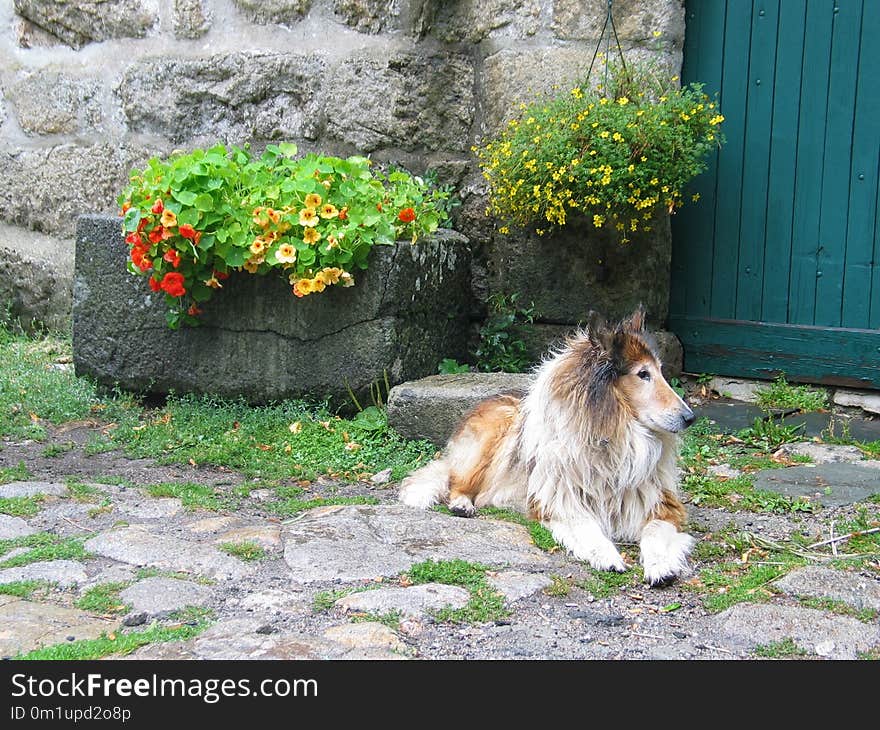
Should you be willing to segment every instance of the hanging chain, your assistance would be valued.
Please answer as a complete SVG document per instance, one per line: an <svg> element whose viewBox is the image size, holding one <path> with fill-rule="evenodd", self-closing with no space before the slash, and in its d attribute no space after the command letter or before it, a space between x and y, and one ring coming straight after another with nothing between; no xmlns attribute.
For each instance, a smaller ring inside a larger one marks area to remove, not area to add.
<svg viewBox="0 0 880 730"><path fill-rule="evenodd" d="M621 45L614 21L612 9L613 0L607 0L607 11L604 24L597 43L589 68L587 75L587 81L591 78L593 68L601 46L603 38L605 39L605 68L602 95L606 97L608 86L608 65L610 50L610 45L612 34L615 41L623 72L626 78L630 78L626 65ZM610 24L611 31L607 32Z"/></svg>

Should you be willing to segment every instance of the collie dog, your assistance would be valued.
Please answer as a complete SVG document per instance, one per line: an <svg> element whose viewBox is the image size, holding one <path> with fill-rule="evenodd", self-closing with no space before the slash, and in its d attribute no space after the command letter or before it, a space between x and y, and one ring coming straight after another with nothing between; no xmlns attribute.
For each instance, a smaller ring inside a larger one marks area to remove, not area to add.
<svg viewBox="0 0 880 730"><path fill-rule="evenodd" d="M627 567L612 541L639 542L646 583L659 586L689 572L688 556L695 539L680 531L687 514L677 495L677 434L693 423L695 415L664 379L654 339L645 330L645 312L640 308L630 317L611 327L593 313L587 329L577 331L537 369L525 397L499 396L483 401L465 417L440 456L402 481L400 502L423 509L442 502L458 516L473 516L480 506L514 508L547 526L556 541L596 569L623 572Z"/></svg>

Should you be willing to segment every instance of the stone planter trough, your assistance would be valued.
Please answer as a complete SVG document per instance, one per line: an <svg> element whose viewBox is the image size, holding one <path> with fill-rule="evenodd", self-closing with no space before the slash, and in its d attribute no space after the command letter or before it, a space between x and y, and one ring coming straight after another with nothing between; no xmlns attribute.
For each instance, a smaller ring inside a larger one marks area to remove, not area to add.
<svg viewBox="0 0 880 730"><path fill-rule="evenodd" d="M332 287L320 294L297 299L282 276L233 274L206 307L202 326L173 331L166 327L164 297L150 292L144 280L126 271L127 248L122 236L120 218L87 214L78 218L73 301L73 349L76 374L94 377L99 383L141 393L209 393L231 398L242 397L252 403L265 403L290 397L331 398L337 406L349 402L345 382L369 405L369 385L387 372L391 385L435 373L442 357L466 358L470 287L470 254L467 239L454 231L442 230L414 246L407 242L373 248L367 271L355 271L356 285L350 288Z"/></svg>

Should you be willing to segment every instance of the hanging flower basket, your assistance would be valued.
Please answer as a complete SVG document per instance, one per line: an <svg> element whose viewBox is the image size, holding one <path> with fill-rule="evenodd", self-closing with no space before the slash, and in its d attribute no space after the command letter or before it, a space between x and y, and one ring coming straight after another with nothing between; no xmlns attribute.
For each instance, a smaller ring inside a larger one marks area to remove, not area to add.
<svg viewBox="0 0 880 730"><path fill-rule="evenodd" d="M501 233L508 233L511 226L535 226L540 235L567 224L573 218L584 218L597 228L610 228L624 244L636 231L649 231L657 213L674 211L684 203L685 184L706 169L708 154L724 142L717 102L704 93L700 83L679 88L677 76L667 77L651 63L620 63L608 62L604 82L591 89L588 75L580 83L560 94L520 106L520 112L500 134L474 150L489 187L488 213L499 219Z"/></svg>

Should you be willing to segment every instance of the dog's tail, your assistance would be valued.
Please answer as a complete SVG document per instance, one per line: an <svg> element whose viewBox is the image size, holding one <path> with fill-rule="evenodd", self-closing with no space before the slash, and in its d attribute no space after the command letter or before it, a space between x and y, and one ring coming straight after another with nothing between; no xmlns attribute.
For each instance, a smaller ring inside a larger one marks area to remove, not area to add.
<svg viewBox="0 0 880 730"><path fill-rule="evenodd" d="M399 501L409 506L423 509L427 509L436 504L446 502L449 494L449 469L444 459L435 459L411 474L402 481L399 497Z"/></svg>

